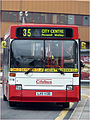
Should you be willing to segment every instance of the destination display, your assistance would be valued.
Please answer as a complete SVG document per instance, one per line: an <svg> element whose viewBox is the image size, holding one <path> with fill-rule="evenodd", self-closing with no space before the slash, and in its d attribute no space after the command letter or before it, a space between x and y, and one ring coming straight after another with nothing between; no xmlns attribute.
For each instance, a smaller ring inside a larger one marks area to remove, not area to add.
<svg viewBox="0 0 90 120"><path fill-rule="evenodd" d="M21 38L46 38L44 37L49 38L72 38L73 36L73 32L72 28L41 28L31 27L33 28L29 27L18 27L16 30L16 37Z"/></svg>

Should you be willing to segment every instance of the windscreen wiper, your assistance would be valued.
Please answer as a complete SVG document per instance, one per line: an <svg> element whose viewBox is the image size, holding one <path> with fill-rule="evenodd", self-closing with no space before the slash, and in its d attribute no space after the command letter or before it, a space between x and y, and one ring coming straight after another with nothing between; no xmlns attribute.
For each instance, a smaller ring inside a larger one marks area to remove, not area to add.
<svg viewBox="0 0 90 120"><path fill-rule="evenodd" d="M29 69L29 70L24 73L27 74L31 72L32 72L32 68Z"/></svg>
<svg viewBox="0 0 90 120"><path fill-rule="evenodd" d="M56 70L63 75L64 75L64 72L59 69L57 69L61 67L56 67Z"/></svg>
<svg viewBox="0 0 90 120"><path fill-rule="evenodd" d="M57 71L63 75L64 75L64 72L60 70L57 69Z"/></svg>

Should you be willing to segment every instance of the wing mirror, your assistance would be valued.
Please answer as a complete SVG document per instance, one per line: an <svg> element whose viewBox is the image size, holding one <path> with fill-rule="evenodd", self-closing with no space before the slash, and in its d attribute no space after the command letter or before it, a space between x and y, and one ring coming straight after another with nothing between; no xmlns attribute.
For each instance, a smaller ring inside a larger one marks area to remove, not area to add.
<svg viewBox="0 0 90 120"><path fill-rule="evenodd" d="M80 66L83 67L86 65L84 63L81 59L80 64Z"/></svg>

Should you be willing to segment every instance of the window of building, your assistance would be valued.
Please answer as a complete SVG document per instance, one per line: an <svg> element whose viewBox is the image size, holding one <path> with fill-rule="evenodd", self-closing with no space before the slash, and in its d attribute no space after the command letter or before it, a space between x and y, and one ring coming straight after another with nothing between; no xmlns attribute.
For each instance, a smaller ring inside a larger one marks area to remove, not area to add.
<svg viewBox="0 0 90 120"><path fill-rule="evenodd" d="M41 22L40 20L41 24L43 24L47 23L47 14L41 14Z"/></svg>
<svg viewBox="0 0 90 120"><path fill-rule="evenodd" d="M17 22L18 20L18 16L17 12L8 12L8 17L10 22Z"/></svg>
<svg viewBox="0 0 90 120"><path fill-rule="evenodd" d="M3 10L2 15L2 21L6 21L4 22L8 21L8 12L4 12Z"/></svg>
<svg viewBox="0 0 90 120"><path fill-rule="evenodd" d="M60 24L67 24L67 15L61 14L60 17Z"/></svg>
<svg viewBox="0 0 90 120"><path fill-rule="evenodd" d="M40 14L38 13L33 13L33 23L40 23Z"/></svg>
<svg viewBox="0 0 90 120"><path fill-rule="evenodd" d="M33 18L32 17L32 13L28 13L28 16L26 16L26 22L28 23L32 23Z"/></svg>
<svg viewBox="0 0 90 120"><path fill-rule="evenodd" d="M52 24L52 14L47 14L48 20L48 24Z"/></svg>
<svg viewBox="0 0 90 120"><path fill-rule="evenodd" d="M15 22L19 21L19 13L17 12L11 12L3 11L2 14L2 21L9 22Z"/></svg>
<svg viewBox="0 0 90 120"><path fill-rule="evenodd" d="M83 16L83 25L89 25L89 16Z"/></svg>
<svg viewBox="0 0 90 120"><path fill-rule="evenodd" d="M82 16L80 15L76 15L75 18L75 24L78 25L82 25Z"/></svg>
<svg viewBox="0 0 90 120"><path fill-rule="evenodd" d="M60 15L56 14L53 14L52 17L53 17L52 20L53 24L60 24Z"/></svg>
<svg viewBox="0 0 90 120"><path fill-rule="evenodd" d="M53 24L57 24L57 15L55 14L53 14Z"/></svg>
<svg viewBox="0 0 90 120"><path fill-rule="evenodd" d="M74 24L74 15L68 15L68 24Z"/></svg>
<svg viewBox="0 0 90 120"><path fill-rule="evenodd" d="M57 15L57 24L60 24L60 15Z"/></svg>
<svg viewBox="0 0 90 120"><path fill-rule="evenodd" d="M28 12L28 16L25 17L26 21L26 23L35 23L48 24L46 23L51 24L70 24L74 25L72 24L81 25L90 25L90 16L86 15L85 16L83 15L73 15L59 14L55 14L47 13L49 14L44 13L46 14L42 13L44 14L40 13L34 13ZM5 22L19 22L20 20L19 12L11 11L1 11L1 20Z"/></svg>

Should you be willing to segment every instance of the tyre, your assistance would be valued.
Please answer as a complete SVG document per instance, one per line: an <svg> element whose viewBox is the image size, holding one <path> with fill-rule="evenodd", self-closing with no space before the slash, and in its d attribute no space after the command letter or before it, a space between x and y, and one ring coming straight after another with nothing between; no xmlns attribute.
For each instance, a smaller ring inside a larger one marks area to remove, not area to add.
<svg viewBox="0 0 90 120"><path fill-rule="evenodd" d="M67 103L63 103L63 107L65 108L69 108L69 102L65 102Z"/></svg>
<svg viewBox="0 0 90 120"><path fill-rule="evenodd" d="M65 108L69 108L69 102L64 103L60 102L62 103L55 103L59 106Z"/></svg>
<svg viewBox="0 0 90 120"><path fill-rule="evenodd" d="M3 101L7 101L7 99L5 95L3 95Z"/></svg>
<svg viewBox="0 0 90 120"><path fill-rule="evenodd" d="M11 107L15 107L16 106L16 102L13 102L9 101L9 106Z"/></svg>

